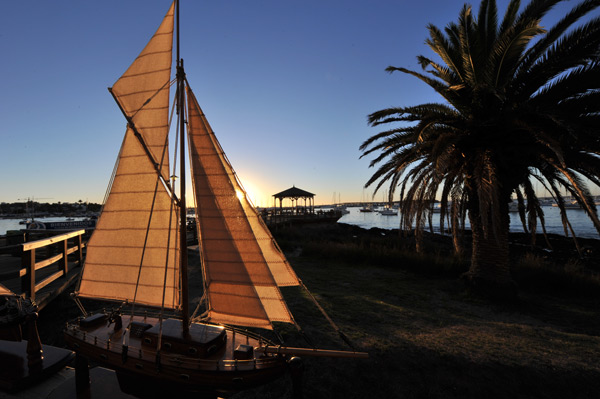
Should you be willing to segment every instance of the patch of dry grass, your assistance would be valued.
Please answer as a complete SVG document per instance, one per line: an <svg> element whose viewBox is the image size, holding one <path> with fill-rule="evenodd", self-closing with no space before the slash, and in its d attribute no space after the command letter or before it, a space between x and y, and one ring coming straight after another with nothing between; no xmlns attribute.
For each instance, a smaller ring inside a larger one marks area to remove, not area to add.
<svg viewBox="0 0 600 399"><path fill-rule="evenodd" d="M315 256L316 252L301 250L288 259L301 278L340 327L361 350L369 352L369 360L306 359L307 369L304 382L305 398L584 398L595 397L600 390L600 366L597 359L600 354L600 308L598 299L575 296L522 291L519 302L508 305L490 302L467 294L457 276L417 272L411 267L391 267L402 256L390 263L376 255L369 264L369 253L364 253L360 261L348 262L347 258ZM297 289L287 289L284 293L299 323L321 346L344 349L324 320ZM291 398L291 389L285 389L286 379L257 390L238 394L236 398L268 397L273 392ZM286 337L292 343L305 344L295 338L292 330L286 329ZM307 239L297 239L296 250Z"/></svg>

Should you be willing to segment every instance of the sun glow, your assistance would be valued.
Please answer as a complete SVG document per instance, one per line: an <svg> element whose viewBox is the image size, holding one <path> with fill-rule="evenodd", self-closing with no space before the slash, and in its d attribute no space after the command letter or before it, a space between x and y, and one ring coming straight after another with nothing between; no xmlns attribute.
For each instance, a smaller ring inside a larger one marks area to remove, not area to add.
<svg viewBox="0 0 600 399"><path fill-rule="evenodd" d="M261 206L263 200L263 196L262 191L253 184L247 181L242 181L243 187L246 193L246 198L250 201L253 206ZM242 199L244 197L244 193L236 190L236 195L237 193L238 198Z"/></svg>
<svg viewBox="0 0 600 399"><path fill-rule="evenodd" d="M236 195L240 201L241 200L245 197L245 196L244 192L240 190L236 190Z"/></svg>

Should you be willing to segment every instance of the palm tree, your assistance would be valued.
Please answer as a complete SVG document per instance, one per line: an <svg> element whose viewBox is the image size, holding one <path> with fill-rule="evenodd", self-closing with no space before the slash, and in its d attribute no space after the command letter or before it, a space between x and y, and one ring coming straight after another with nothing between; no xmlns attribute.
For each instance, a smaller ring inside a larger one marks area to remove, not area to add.
<svg viewBox="0 0 600 399"><path fill-rule="evenodd" d="M445 102L383 109L368 116L370 126L393 125L390 129L374 135L361 144L362 157L378 152L369 166L379 166L364 187L376 183L376 190L388 182L390 199L399 187L401 200L402 228L409 229L415 224L418 239L431 213L435 197L441 198L440 228L444 231L444 220L448 218L457 251L467 216L472 230L471 267L464 277L471 287L488 293L515 294L517 288L510 275L508 243L509 221L509 203L515 195L523 226L535 238L537 219L544 230L544 215L534 188L536 180L552 195L559 206L566 234L573 234L565 209L565 191L579 202L600 232L600 223L589 187L590 183L600 187L600 20L596 17L584 23L580 21L600 5L600 0L583 0L552 27L546 30L540 21L560 0L533 0L520 11L520 0L511 0L500 22L495 0L482 0L476 18L468 4L462 8L457 22L448 24L443 31L432 25L428 25L429 37L426 42L442 61L438 62L423 56L417 57L424 73L389 66L387 72L399 71L414 76L426 83L442 96Z"/></svg>

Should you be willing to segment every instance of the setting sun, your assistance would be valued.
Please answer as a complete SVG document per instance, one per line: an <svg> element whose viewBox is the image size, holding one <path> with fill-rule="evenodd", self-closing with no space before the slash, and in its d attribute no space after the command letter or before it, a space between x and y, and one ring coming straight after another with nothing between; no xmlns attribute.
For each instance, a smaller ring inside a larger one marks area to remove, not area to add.
<svg viewBox="0 0 600 399"><path fill-rule="evenodd" d="M251 202L252 205L256 207L262 205L264 201L264 196L261 190L260 190L253 184L246 180L241 183L243 186L244 191L245 189L247 199ZM237 191L236 193L239 199L243 198L243 192Z"/></svg>

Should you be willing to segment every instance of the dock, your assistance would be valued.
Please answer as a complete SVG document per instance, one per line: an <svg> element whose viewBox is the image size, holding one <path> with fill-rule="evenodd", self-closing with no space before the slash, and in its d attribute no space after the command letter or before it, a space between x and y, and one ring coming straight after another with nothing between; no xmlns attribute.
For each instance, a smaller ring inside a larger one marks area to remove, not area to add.
<svg viewBox="0 0 600 399"><path fill-rule="evenodd" d="M14 293L34 300L40 311L55 298L70 287L78 278L83 262L85 245L87 240L86 229L71 231L24 232L22 237L17 240L25 242L14 243L7 237L3 246L0 246L0 283Z"/></svg>
<svg viewBox="0 0 600 399"><path fill-rule="evenodd" d="M336 223L342 216L342 212L334 210L305 213L287 212L278 212L263 210L260 215L265 223L269 228L276 228L279 226L286 226L300 224L320 223L327 222Z"/></svg>

